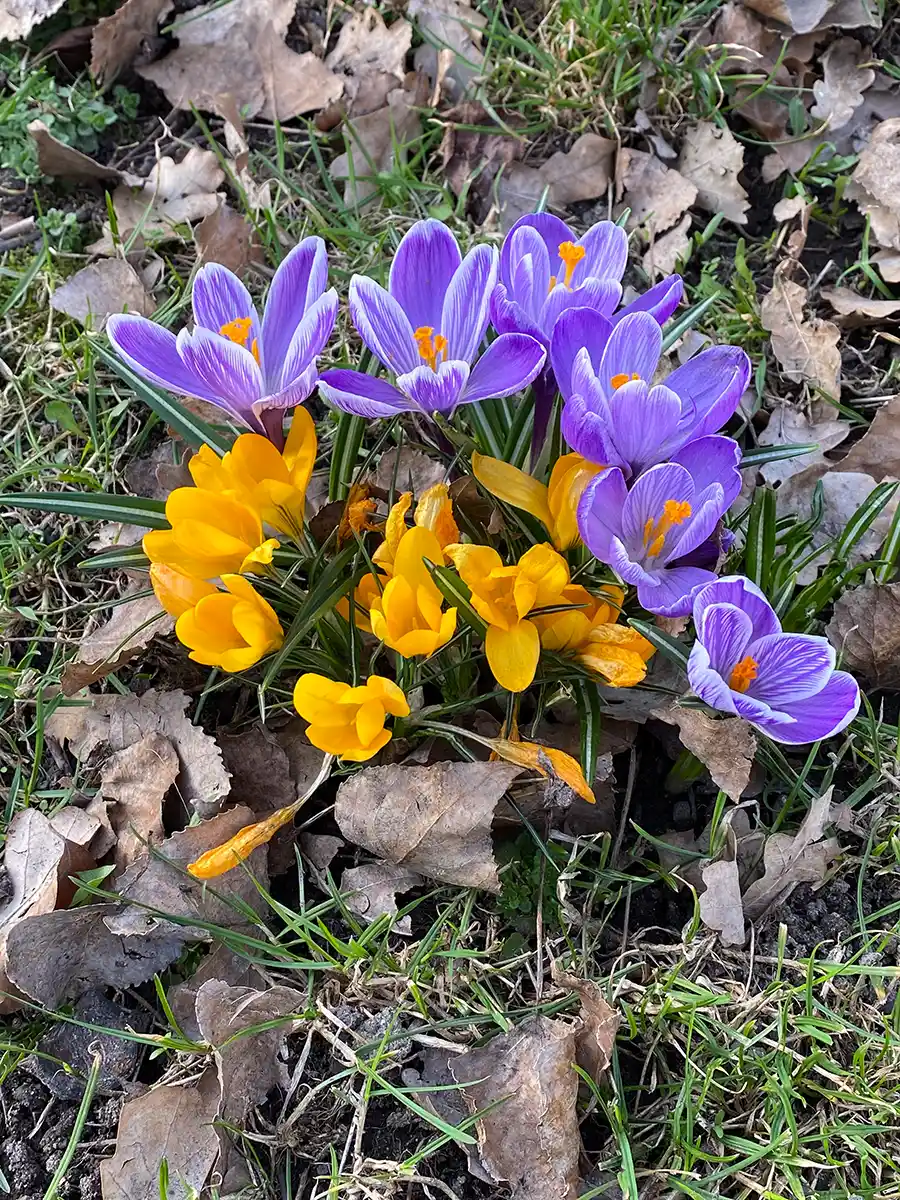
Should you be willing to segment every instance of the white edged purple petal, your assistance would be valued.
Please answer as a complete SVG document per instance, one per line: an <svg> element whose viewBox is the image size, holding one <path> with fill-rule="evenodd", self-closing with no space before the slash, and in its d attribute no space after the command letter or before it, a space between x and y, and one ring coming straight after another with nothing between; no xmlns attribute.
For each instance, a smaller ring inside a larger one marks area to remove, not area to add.
<svg viewBox="0 0 900 1200"><path fill-rule="evenodd" d="M744 576L734 575L720 578L703 590L694 600L693 619L699 637L704 640L705 609L714 604L731 604L742 610L752 621L752 641L770 634L781 632L781 625L774 611L760 588Z"/></svg>
<svg viewBox="0 0 900 1200"><path fill-rule="evenodd" d="M401 240L391 265L388 290L405 313L413 330L423 327L431 327L435 333L447 334L441 326L444 298L462 261L460 250L455 237L443 223L434 219L427 219L414 224Z"/></svg>
<svg viewBox="0 0 900 1200"><path fill-rule="evenodd" d="M116 314L109 317L106 328L107 336L119 356L134 371L150 382L176 393L218 403L217 393L203 379L184 362L178 351L176 335L145 317L134 314Z"/></svg>
<svg viewBox="0 0 900 1200"><path fill-rule="evenodd" d="M685 560L696 550L710 539L727 507L721 485L714 482L699 495L695 494L690 518L672 531L671 537L667 537L666 545L661 556L666 563L678 566L689 565Z"/></svg>
<svg viewBox="0 0 900 1200"><path fill-rule="evenodd" d="M822 690L835 668L835 651L826 638L807 634L778 633L766 636L753 642L747 652L757 662L757 676L747 689L747 694L770 705L789 710L794 702L806 699Z"/></svg>
<svg viewBox="0 0 900 1200"><path fill-rule="evenodd" d="M569 447L594 464L606 467L615 466L631 471L619 458L617 449L609 434L609 425L604 416L599 414L589 398L576 392L564 403L560 423L561 432Z"/></svg>
<svg viewBox="0 0 900 1200"><path fill-rule="evenodd" d="M713 572L701 568L689 566L673 566L655 573L652 583L640 583L637 588L638 600L648 611L658 615L669 617L685 616L690 613L694 595L714 578Z"/></svg>
<svg viewBox="0 0 900 1200"><path fill-rule="evenodd" d="M613 468L602 472L589 481L578 504L577 521L582 540L597 560L609 563L612 543L620 538L622 530L622 514L628 493L624 476L620 469Z"/></svg>
<svg viewBox="0 0 900 1200"><path fill-rule="evenodd" d="M517 220L506 235L500 252L499 275L501 281L508 287L513 283L515 262L524 253L530 253L533 249L533 242L529 239L534 235L540 238L545 248L548 274L552 273L550 264L559 264L559 245L564 242L576 240L568 226L559 218L549 213L525 214ZM529 238L523 239L521 235L523 230L529 231Z"/></svg>
<svg viewBox="0 0 900 1200"><path fill-rule="evenodd" d="M349 307L352 321L364 343L386 367L398 375L417 369L422 361L409 319L397 301L382 287L366 276L353 275L349 290Z"/></svg>
<svg viewBox="0 0 900 1200"><path fill-rule="evenodd" d="M223 327L237 321L250 319L251 324L244 344L249 349L254 338L261 343L260 326L256 309L249 292L240 279L230 270L218 263L206 263L196 274L192 287L192 307L196 324L215 333L221 333Z"/></svg>
<svg viewBox="0 0 900 1200"><path fill-rule="evenodd" d="M835 671L827 683L816 695L786 706L785 714L794 720L791 724L778 724L768 728L763 725L763 729L772 739L786 744L801 745L833 736L845 728L854 718L858 712L861 700L859 687L855 679L846 672Z"/></svg>
<svg viewBox="0 0 900 1200"><path fill-rule="evenodd" d="M449 360L458 360L471 363L483 341L489 320L490 301L497 281L498 255L495 248L487 245L479 245L469 252L454 275L444 297L439 331L447 339L447 356Z"/></svg>
<svg viewBox="0 0 900 1200"><path fill-rule="evenodd" d="M549 343L541 328L519 301L512 299L505 285L498 283L495 288L490 301L490 317L491 323L498 334L515 333L525 333L539 341L548 349Z"/></svg>
<svg viewBox="0 0 900 1200"><path fill-rule="evenodd" d="M655 465L647 470L632 484L622 510L622 540L634 560L642 561L647 557L648 547L655 539L655 535L648 539L646 533L649 521L652 526L663 519L667 502L692 505L694 497L694 486L689 471L677 464L666 463ZM678 525L664 537L662 548L654 557L660 560L665 556L668 542ZM681 524L691 519L688 515Z"/></svg>
<svg viewBox="0 0 900 1200"><path fill-rule="evenodd" d="M281 390L287 389L302 375L307 373L325 346L332 333L338 310L338 297L335 289L330 289L311 305L297 326L285 354L279 386Z"/></svg>
<svg viewBox="0 0 900 1200"><path fill-rule="evenodd" d="M287 386L276 392L268 393L252 405L253 411L265 424L267 411L272 410L284 410L296 407L306 401L315 389L319 379L317 366L314 361L293 378Z"/></svg>
<svg viewBox="0 0 900 1200"><path fill-rule="evenodd" d="M630 472L637 474L666 458L676 436L681 409L679 396L664 385L650 386L644 381L629 381L613 391L608 400L608 427L617 452L617 461L627 464Z"/></svg>
<svg viewBox="0 0 900 1200"><path fill-rule="evenodd" d="M572 286L578 288L589 278L606 279L619 283L627 265L628 249L628 238L624 229L610 221L601 221L593 225L576 244L585 249L585 255L573 273Z"/></svg>
<svg viewBox="0 0 900 1200"><path fill-rule="evenodd" d="M682 433L692 440L719 431L733 415L748 384L751 370L750 360L743 350L733 346L721 345L702 351L671 372L665 383L682 397Z"/></svg>
<svg viewBox="0 0 900 1200"><path fill-rule="evenodd" d="M408 399L411 406L430 416L435 413L450 416L460 402L470 371L469 363L455 360L438 363L436 370L424 364L410 372L397 377L397 386Z"/></svg>
<svg viewBox="0 0 900 1200"><path fill-rule="evenodd" d="M176 340L178 352L188 369L201 379L216 396L219 403L224 403L234 412L252 412L254 404L262 398L265 392L262 372L250 351L220 335L197 325L192 331L182 330Z"/></svg>
<svg viewBox="0 0 900 1200"><path fill-rule="evenodd" d="M726 509L730 506L739 493L742 485L740 470L741 451L734 439L725 436L709 435L687 444L671 455L671 460L684 466L691 473L698 496L713 484L722 486Z"/></svg>
<svg viewBox="0 0 900 1200"><path fill-rule="evenodd" d="M731 715L736 715L737 711L734 702L734 695L718 670L712 668L710 655L706 647L698 640L692 648L689 657L687 667L688 680L693 693L711 707Z"/></svg>
<svg viewBox="0 0 900 1200"><path fill-rule="evenodd" d="M474 365L463 390L461 402L466 404L494 397L502 397L514 394L530 384L540 373L546 360L546 352L541 343L524 334L504 334L496 338Z"/></svg>
<svg viewBox="0 0 900 1200"><path fill-rule="evenodd" d="M728 679L735 666L745 657L753 636L753 623L750 617L740 609L731 604L711 604L704 611L704 630L702 643L708 655L708 667Z"/></svg>
<svg viewBox="0 0 900 1200"><path fill-rule="evenodd" d="M275 272L267 295L262 324L262 359L268 376L267 380L274 388L282 377L282 363L297 327L309 308L320 298L327 286L328 261L324 242L319 236L305 238L286 255Z"/></svg>
<svg viewBox="0 0 900 1200"><path fill-rule="evenodd" d="M635 312L647 312L654 317L660 325L664 324L675 311L683 295L683 279L678 275L670 275L622 308L612 319L616 323Z"/></svg>
<svg viewBox="0 0 900 1200"><path fill-rule="evenodd" d="M621 295L621 286L617 280L590 278L575 290L558 285L546 294L540 313L540 325L547 335L551 335L560 316L570 308L589 308L608 317L616 307Z"/></svg>
<svg viewBox="0 0 900 1200"><path fill-rule="evenodd" d="M396 387L384 380L364 373L345 369L335 369L324 372L318 379L319 392L327 402L338 409L368 418L374 418L394 416L411 408L409 401Z"/></svg>

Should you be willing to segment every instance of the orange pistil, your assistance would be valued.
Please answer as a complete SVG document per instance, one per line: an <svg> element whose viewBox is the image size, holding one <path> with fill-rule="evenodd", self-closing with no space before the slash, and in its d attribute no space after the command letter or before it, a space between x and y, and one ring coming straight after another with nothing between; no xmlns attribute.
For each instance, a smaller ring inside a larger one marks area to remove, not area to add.
<svg viewBox="0 0 900 1200"><path fill-rule="evenodd" d="M229 340L247 349L247 343L253 324L252 317L242 317L233 320L222 325L219 330L220 334ZM257 339L255 337L248 348L259 365L259 355Z"/></svg>
<svg viewBox="0 0 900 1200"><path fill-rule="evenodd" d="M655 557L660 554L664 546L666 535L672 527L682 524L684 520L691 516L692 510L691 504L685 501L667 500L663 507L663 515L655 520L651 517L647 519L644 529L644 544L648 557Z"/></svg>
<svg viewBox="0 0 900 1200"><path fill-rule="evenodd" d="M747 691L751 682L756 679L758 672L758 662L748 654L734 667L729 679L729 689L742 693Z"/></svg>
<svg viewBox="0 0 900 1200"><path fill-rule="evenodd" d="M440 355L446 352L448 343L446 338L439 334L435 335L433 327L423 326L414 330L414 335L420 356L433 371L437 371L437 366L440 359Z"/></svg>
<svg viewBox="0 0 900 1200"><path fill-rule="evenodd" d="M633 372L629 375L628 373L620 373L613 375L610 379L610 384L613 389L617 390L628 382L640 380L640 375Z"/></svg>
<svg viewBox="0 0 900 1200"><path fill-rule="evenodd" d="M568 290L571 286L571 281L576 267L585 256L585 247L577 245L570 241L560 243L558 250L559 256L565 266L565 274L562 283Z"/></svg>

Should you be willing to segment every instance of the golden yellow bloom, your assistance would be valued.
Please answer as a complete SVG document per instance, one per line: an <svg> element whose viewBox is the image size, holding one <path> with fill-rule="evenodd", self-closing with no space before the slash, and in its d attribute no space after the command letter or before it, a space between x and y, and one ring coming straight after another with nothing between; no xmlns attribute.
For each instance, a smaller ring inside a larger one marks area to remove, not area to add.
<svg viewBox="0 0 900 1200"><path fill-rule="evenodd" d="M559 603L560 594L569 582L569 571L564 559L547 543L530 548L514 566L504 566L499 554L492 547L458 544L447 547L446 552L470 590L472 605L488 626L485 643L488 662L498 683L509 691L518 692L527 688L533 681L540 653L540 636L536 624L527 618L531 610Z"/></svg>
<svg viewBox="0 0 900 1200"><path fill-rule="evenodd" d="M414 515L414 526L428 530L435 535L441 552L433 561L440 565L445 562L444 547L459 542L460 532L452 512L452 503L447 485L440 482L426 490L417 504ZM393 564L401 538L407 533L406 516L412 504L412 493L404 492L391 508L385 527L385 540L373 554L373 562L388 575L393 574Z"/></svg>
<svg viewBox="0 0 900 1200"><path fill-rule="evenodd" d="M298 679L293 696L294 705L300 716L309 722L307 737L312 744L326 752L351 761L364 761L374 756L391 739L391 733L384 726L387 715L408 716L410 711L405 695L394 682L379 676L370 676L364 685L356 687L330 680L320 675L308 673Z"/></svg>
<svg viewBox="0 0 900 1200"><path fill-rule="evenodd" d="M357 627L368 633L373 633L369 617L369 612L376 598L380 596L388 581L388 577L384 576L375 577L372 573L366 573L360 580L354 591L355 618ZM347 596L342 596L336 606L336 611L345 620L349 620L350 614L350 604Z"/></svg>
<svg viewBox="0 0 900 1200"><path fill-rule="evenodd" d="M612 686L633 687L645 677L647 663L654 652L653 644L632 628L617 623L624 596L621 588L610 586L593 595L579 585L569 584L562 592L557 602L573 605L572 609L534 617L544 649L574 655L585 667L604 677Z"/></svg>
<svg viewBox="0 0 900 1200"><path fill-rule="evenodd" d="M221 579L227 591L223 592L216 590L199 598L191 608L185 609L176 621L175 632L180 641L191 650L189 658L204 665L219 667L227 672L241 671L255 664L266 654L279 648L283 641L283 629L274 610L249 582L238 575L224 574Z"/></svg>
<svg viewBox="0 0 900 1200"><path fill-rule="evenodd" d="M153 563L150 568L150 580L155 594L164 610L172 616L177 617L190 610L204 597L217 594L218 590L214 585L202 580L188 575L179 570L160 563Z"/></svg>
<svg viewBox="0 0 900 1200"><path fill-rule="evenodd" d="M577 526L577 507L588 482L603 468L587 461L580 455L572 453L560 457L552 469L549 484L545 485L519 469L498 459L473 453L472 466L475 477L491 493L512 506L528 512L537 517L549 532L555 547L563 551L580 543L580 537Z"/></svg>
<svg viewBox="0 0 900 1200"><path fill-rule="evenodd" d="M403 657L430 655L450 640L456 628L457 609L442 612L442 596L423 560L441 562L443 554L436 535L428 529L416 527L404 533L398 544L393 564L393 574L384 587L383 593L376 590L370 601L370 620L372 633Z"/></svg>
<svg viewBox="0 0 900 1200"><path fill-rule="evenodd" d="M306 493L316 458L317 444L314 422L305 408L296 408L285 447L281 454L267 437L252 433L241 434L235 441L231 450L220 459L210 447L204 445L191 460L189 468L197 488L226 494L258 512L263 521L284 533L297 534L302 529Z"/></svg>
<svg viewBox="0 0 900 1200"><path fill-rule="evenodd" d="M257 572L270 563L278 542L274 539L264 540L261 521L257 512L226 494L188 486L171 491L166 503L166 516L172 528L168 530L151 531L144 536L142 546L151 563L160 563L174 568L186 575L201 579L211 579L227 573Z"/></svg>

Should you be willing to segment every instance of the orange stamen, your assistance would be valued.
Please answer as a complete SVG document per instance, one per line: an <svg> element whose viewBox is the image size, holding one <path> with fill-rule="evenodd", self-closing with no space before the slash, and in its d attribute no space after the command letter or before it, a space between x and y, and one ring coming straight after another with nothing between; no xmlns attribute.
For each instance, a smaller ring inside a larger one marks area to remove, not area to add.
<svg viewBox="0 0 900 1200"><path fill-rule="evenodd" d="M628 373L617 373L610 378L610 384L615 391L628 382L633 381L637 381L641 378L638 374L633 372L629 375Z"/></svg>
<svg viewBox="0 0 900 1200"><path fill-rule="evenodd" d="M441 354L446 352L448 343L446 338L440 334L434 335L433 327L423 326L414 330L414 335L420 356L432 370L436 370Z"/></svg>
<svg viewBox="0 0 900 1200"><path fill-rule="evenodd" d="M219 330L220 334L229 340L247 349L247 343L253 324L252 317L240 317L222 325ZM259 363L258 339L254 338L249 348L258 365Z"/></svg>
<svg viewBox="0 0 900 1200"><path fill-rule="evenodd" d="M691 516L693 510L689 502L670 500L665 501L663 508L663 515L655 520L651 517L647 519L644 529L644 544L648 557L655 557L659 555L664 547L666 534L675 526L682 524L684 520Z"/></svg>
<svg viewBox="0 0 900 1200"><path fill-rule="evenodd" d="M729 679L729 689L742 693L746 692L751 682L756 679L758 672L758 662L749 655L743 658L734 668Z"/></svg>
<svg viewBox="0 0 900 1200"><path fill-rule="evenodd" d="M584 246L578 246L569 240L560 244L558 249L559 255L566 268L562 284L568 289L571 285L571 281L576 267L585 256L586 252Z"/></svg>

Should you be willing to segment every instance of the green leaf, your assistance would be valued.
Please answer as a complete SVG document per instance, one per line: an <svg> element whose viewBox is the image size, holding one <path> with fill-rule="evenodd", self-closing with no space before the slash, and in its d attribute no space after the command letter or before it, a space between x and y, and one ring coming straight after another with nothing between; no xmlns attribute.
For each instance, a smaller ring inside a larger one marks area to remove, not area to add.
<svg viewBox="0 0 900 1200"><path fill-rule="evenodd" d="M705 314L718 300L723 293L720 289L712 295L686 312L677 322L669 323L664 335L662 347L663 351L667 350L687 332L698 324L700 320Z"/></svg>
<svg viewBox="0 0 900 1200"><path fill-rule="evenodd" d="M748 578L759 586L764 592L768 591L775 555L776 533L776 496L774 490L768 487L759 487L755 493L750 509L746 541L745 558L745 572Z"/></svg>
<svg viewBox="0 0 900 1200"><path fill-rule="evenodd" d="M864 502L857 509L838 538L833 551L833 559L842 560L848 556L893 497L900 483L894 482L884 482L875 487Z"/></svg>
<svg viewBox="0 0 900 1200"><path fill-rule="evenodd" d="M72 515L85 520L95 520L134 524L159 530L171 527L165 516L165 506L162 501L104 493L75 493L47 492L43 493L12 493L2 495L3 503L11 507Z"/></svg>
<svg viewBox="0 0 900 1200"><path fill-rule="evenodd" d="M653 623L634 618L630 618L628 624L640 633L658 649L686 670L689 656L689 651L682 643L672 636L664 632Z"/></svg>
<svg viewBox="0 0 900 1200"><path fill-rule="evenodd" d="M47 421L58 425L66 432L77 434L82 432L71 405L62 400L54 400L47 403L44 408L44 416Z"/></svg>
<svg viewBox="0 0 900 1200"><path fill-rule="evenodd" d="M487 631L487 625L471 604L471 591L461 578L446 567L434 564L425 558L425 564L431 573L432 578L444 598L451 607L455 607L463 620L483 638Z"/></svg>
<svg viewBox="0 0 900 1200"><path fill-rule="evenodd" d="M92 342L92 348L103 363L122 378L136 394L142 400L169 426L174 429L190 446L198 447L203 444L209 445L217 454L222 455L231 449L234 437L220 432L201 418L194 415L176 399L158 390L130 369L111 349L100 341Z"/></svg>
<svg viewBox="0 0 900 1200"><path fill-rule="evenodd" d="M744 452L740 465L741 469L753 466L759 466L765 463L789 459L815 451L819 448L817 443L810 444L791 444L775 446L758 446Z"/></svg>
<svg viewBox="0 0 900 1200"><path fill-rule="evenodd" d="M78 569L82 570L125 569L146 569L150 563L139 544L132 546L127 546L102 552L81 561L78 565Z"/></svg>
<svg viewBox="0 0 900 1200"><path fill-rule="evenodd" d="M580 755L582 768L589 786L593 785L601 733L601 709L597 684L591 680L579 678L572 681L572 689L579 717L580 735Z"/></svg>
<svg viewBox="0 0 900 1200"><path fill-rule="evenodd" d="M345 500L349 493L366 427L366 421L360 416L347 412L341 412L338 417L337 429L332 450L329 477L329 501Z"/></svg>

